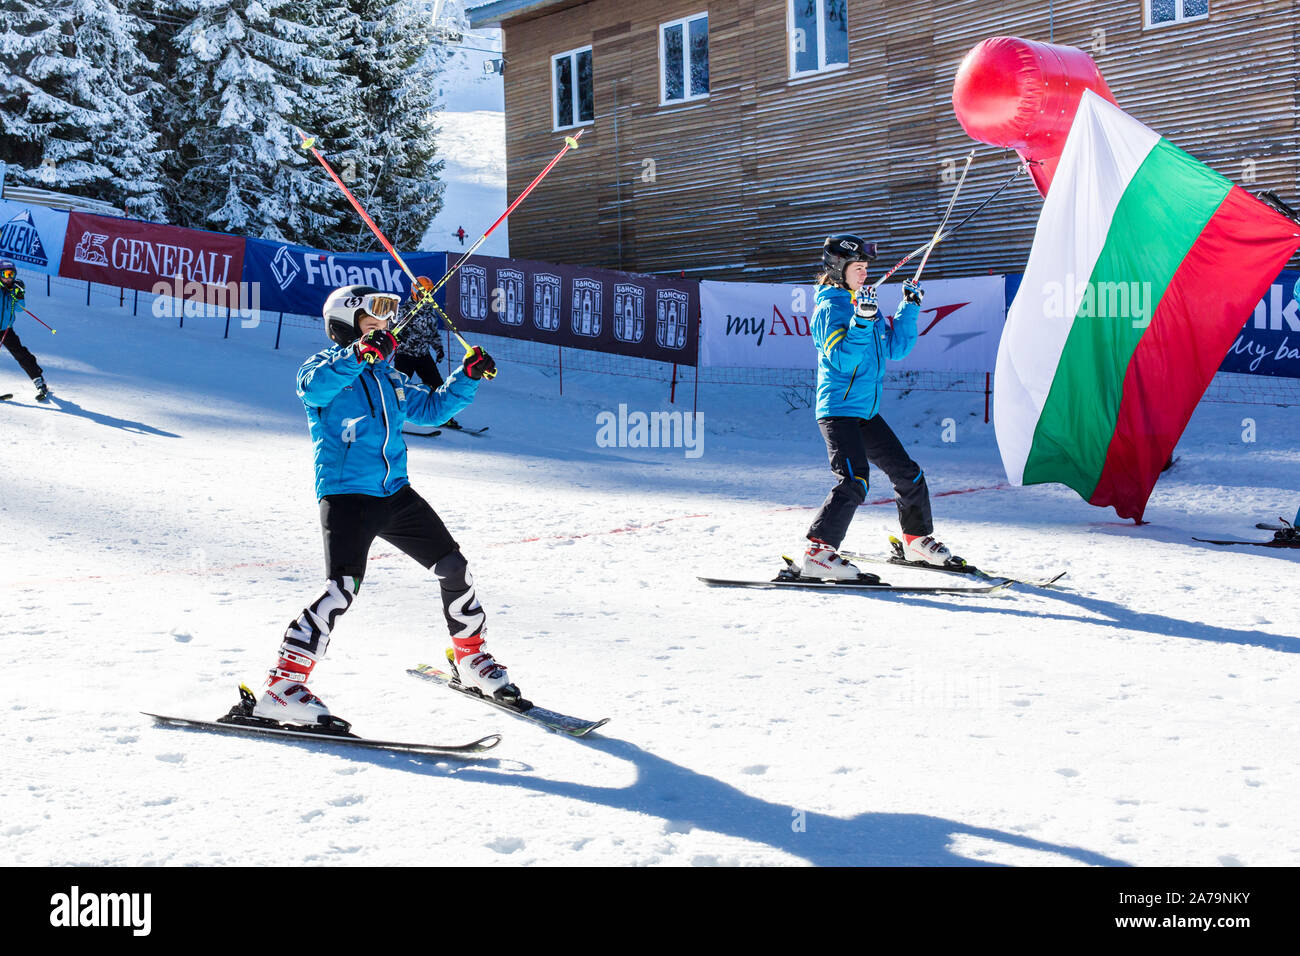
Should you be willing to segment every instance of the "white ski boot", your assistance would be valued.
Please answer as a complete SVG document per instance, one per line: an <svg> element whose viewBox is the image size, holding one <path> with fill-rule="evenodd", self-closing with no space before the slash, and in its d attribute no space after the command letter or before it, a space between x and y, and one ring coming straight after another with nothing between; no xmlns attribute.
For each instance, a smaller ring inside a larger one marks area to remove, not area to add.
<svg viewBox="0 0 1300 956"><path fill-rule="evenodd" d="M313 726L330 720L330 711L320 698L311 692L305 683L317 661L312 655L302 649L281 645L277 666L271 670L263 689L253 709L254 716L275 720L285 724Z"/></svg>
<svg viewBox="0 0 1300 956"><path fill-rule="evenodd" d="M447 648L447 657L456 679L466 686L480 691L483 696L508 703L520 699L521 692L510 680L505 666L496 661L481 643L475 649L463 651L459 648Z"/></svg>
<svg viewBox="0 0 1300 956"><path fill-rule="evenodd" d="M838 554L835 549L825 542L809 539L808 546L803 555L802 563L797 567L802 577L832 580L858 579L861 572L855 565Z"/></svg>
<svg viewBox="0 0 1300 956"><path fill-rule="evenodd" d="M939 567L950 566L953 560L953 555L947 547L930 535L920 536L910 536L904 535L902 549L905 560L920 562Z"/></svg>

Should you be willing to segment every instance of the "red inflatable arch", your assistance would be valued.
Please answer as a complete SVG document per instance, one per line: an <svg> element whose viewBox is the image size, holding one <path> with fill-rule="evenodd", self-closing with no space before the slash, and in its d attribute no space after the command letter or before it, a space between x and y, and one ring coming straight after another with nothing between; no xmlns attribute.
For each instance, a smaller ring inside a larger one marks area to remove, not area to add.
<svg viewBox="0 0 1300 956"><path fill-rule="evenodd" d="M953 92L953 107L961 126L972 138L996 146L1015 149L1022 158L1041 162L1029 168L1038 191L1045 197L1084 89L1090 89L1118 106L1092 58L1077 48L1008 37L992 37L981 42L966 55L956 74Z"/></svg>

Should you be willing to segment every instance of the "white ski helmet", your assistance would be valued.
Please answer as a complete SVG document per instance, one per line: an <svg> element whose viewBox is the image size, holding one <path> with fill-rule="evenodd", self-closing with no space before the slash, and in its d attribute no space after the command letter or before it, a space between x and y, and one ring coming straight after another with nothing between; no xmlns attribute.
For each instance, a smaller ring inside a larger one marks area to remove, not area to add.
<svg viewBox="0 0 1300 956"><path fill-rule="evenodd" d="M347 345L360 338L359 319L364 314L391 321L395 319L401 303L401 297L392 293L386 293L368 285L352 285L337 289L328 296L323 307L323 316L328 337L338 344Z"/></svg>

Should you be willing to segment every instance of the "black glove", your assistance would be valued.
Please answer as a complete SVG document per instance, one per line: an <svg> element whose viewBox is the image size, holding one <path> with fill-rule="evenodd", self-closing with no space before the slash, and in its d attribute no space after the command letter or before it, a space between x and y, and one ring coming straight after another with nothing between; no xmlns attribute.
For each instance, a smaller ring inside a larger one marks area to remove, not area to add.
<svg viewBox="0 0 1300 956"><path fill-rule="evenodd" d="M902 287L904 301L910 303L920 305L924 295L924 290L920 287L919 283L911 280L905 280Z"/></svg>
<svg viewBox="0 0 1300 956"><path fill-rule="evenodd" d="M858 323L864 325L874 321L879 311L875 287L866 286L850 294L853 300L855 317L865 321Z"/></svg>
<svg viewBox="0 0 1300 956"><path fill-rule="evenodd" d="M479 346L474 346L466 353L463 364L466 374L472 379L476 380L485 378L490 379L495 377L496 373L495 361Z"/></svg>
<svg viewBox="0 0 1300 956"><path fill-rule="evenodd" d="M430 348L437 362L441 363L445 357L445 352L440 335L435 335L430 344Z"/></svg>
<svg viewBox="0 0 1300 956"><path fill-rule="evenodd" d="M397 350L397 340L388 330L374 329L357 341L354 346L358 359L365 362L372 362L389 358Z"/></svg>

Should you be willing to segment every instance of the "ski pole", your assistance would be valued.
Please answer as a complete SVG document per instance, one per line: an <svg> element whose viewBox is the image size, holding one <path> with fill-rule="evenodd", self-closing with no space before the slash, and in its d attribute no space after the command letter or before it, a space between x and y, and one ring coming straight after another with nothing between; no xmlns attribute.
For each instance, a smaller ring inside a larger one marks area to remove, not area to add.
<svg viewBox="0 0 1300 956"><path fill-rule="evenodd" d="M951 215L957 197L961 189L974 157L974 152L973 148L968 156L961 176L955 188L940 224L928 246L912 280L913 283L917 283L933 249L937 244Z"/></svg>
<svg viewBox="0 0 1300 956"><path fill-rule="evenodd" d="M505 211L460 258L433 287L427 294L431 296L441 289L456 271L466 262L488 237L517 207L542 180L569 150L578 149L578 140L585 130L579 129L575 135L565 137L565 145L547 165L508 207Z"/></svg>
<svg viewBox="0 0 1300 956"><path fill-rule="evenodd" d="M42 325L51 331L52 334L57 334L57 330L53 328L46 323L24 306L18 306L24 311Z"/></svg>
<svg viewBox="0 0 1300 956"><path fill-rule="evenodd" d="M1029 165L1035 165L1039 161L1027 161L1018 165L1016 171L997 189L960 222L946 230L939 238L939 243L946 240L991 203L993 199L1014 182L1016 178L1023 172L1027 172ZM904 257L879 279L872 287L877 288L887 280L906 264L929 248L931 243L927 242Z"/></svg>

